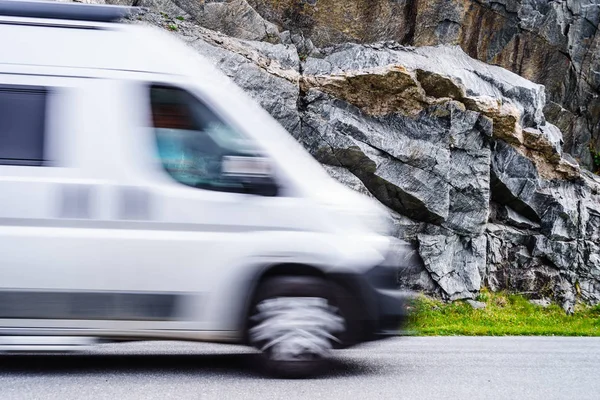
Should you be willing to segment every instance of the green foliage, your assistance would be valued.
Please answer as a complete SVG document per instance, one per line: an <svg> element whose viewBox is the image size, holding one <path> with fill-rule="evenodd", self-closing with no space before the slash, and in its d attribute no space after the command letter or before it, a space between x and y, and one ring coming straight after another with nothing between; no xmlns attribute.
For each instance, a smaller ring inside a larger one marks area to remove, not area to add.
<svg viewBox="0 0 600 400"><path fill-rule="evenodd" d="M597 305L588 309L588 312L591 317L599 318L600 320L600 304Z"/></svg>
<svg viewBox="0 0 600 400"><path fill-rule="evenodd" d="M598 174L599 172L600 174L600 151L596 151L592 145L590 145L590 151L592 158L592 159L594 166L594 172Z"/></svg>
<svg viewBox="0 0 600 400"><path fill-rule="evenodd" d="M170 24L166 27L170 30L173 31L177 31L178 29L177 25L171 24Z"/></svg>
<svg viewBox="0 0 600 400"><path fill-rule="evenodd" d="M485 302L489 301L489 296L486 291L481 291L478 296L477 295L476 301Z"/></svg>
<svg viewBox="0 0 600 400"><path fill-rule="evenodd" d="M548 335L573 336L600 336L600 305L593 307L582 305L577 306L573 315L568 315L558 305L553 304L546 308L531 304L528 300L521 296L502 293L494 293L483 291L478 297L478 301L486 302L486 309L473 309L468 303L461 301L446 303L420 295L414 304L410 322L410 329L419 335Z"/></svg>
<svg viewBox="0 0 600 400"><path fill-rule="evenodd" d="M182 16L178 16L175 18L181 21L184 21L185 18Z"/></svg>

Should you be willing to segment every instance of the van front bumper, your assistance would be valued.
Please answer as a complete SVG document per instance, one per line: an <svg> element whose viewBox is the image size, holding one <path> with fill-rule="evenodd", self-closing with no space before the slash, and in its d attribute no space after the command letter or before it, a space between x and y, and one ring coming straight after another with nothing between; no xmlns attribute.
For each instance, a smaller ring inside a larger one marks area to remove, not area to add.
<svg viewBox="0 0 600 400"><path fill-rule="evenodd" d="M351 304L351 319L357 322L351 326L356 332L352 335L356 343L370 341L398 335L407 325L410 315L411 305L416 293L408 290L398 290L397 285L399 272L406 262L419 262L414 255L400 258L400 264L396 253L394 257L390 257L383 263L372 268L364 273L343 273L333 274L332 278L347 290L346 299L342 299L341 304ZM412 251L409 245L405 251Z"/></svg>
<svg viewBox="0 0 600 400"><path fill-rule="evenodd" d="M408 292L397 290L376 289L376 297L379 308L376 327L370 336L371 340L392 336L397 336L407 325L410 314L410 304L413 294Z"/></svg>

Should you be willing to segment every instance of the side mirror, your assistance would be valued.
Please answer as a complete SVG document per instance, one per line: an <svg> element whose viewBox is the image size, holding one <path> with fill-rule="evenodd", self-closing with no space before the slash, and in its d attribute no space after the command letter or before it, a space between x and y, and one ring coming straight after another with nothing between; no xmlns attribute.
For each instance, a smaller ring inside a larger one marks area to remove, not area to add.
<svg viewBox="0 0 600 400"><path fill-rule="evenodd" d="M241 191L245 193L264 196L278 196L279 188L274 178L271 164L268 158L257 156L223 156L221 165L222 171L221 171L223 179L236 184L241 185L242 189Z"/></svg>

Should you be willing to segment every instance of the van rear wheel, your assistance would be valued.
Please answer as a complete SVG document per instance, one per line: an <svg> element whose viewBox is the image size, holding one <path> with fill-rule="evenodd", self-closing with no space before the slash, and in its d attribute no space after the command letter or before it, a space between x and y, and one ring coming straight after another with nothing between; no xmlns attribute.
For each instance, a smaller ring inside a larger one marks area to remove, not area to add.
<svg viewBox="0 0 600 400"><path fill-rule="evenodd" d="M320 278L295 276L291 277L284 276L271 278L260 285L250 315L248 336L251 344L261 351L261 365L271 375L289 378L301 378L318 374L324 370L331 351L346 328L345 321L337 308L328 282Z"/></svg>

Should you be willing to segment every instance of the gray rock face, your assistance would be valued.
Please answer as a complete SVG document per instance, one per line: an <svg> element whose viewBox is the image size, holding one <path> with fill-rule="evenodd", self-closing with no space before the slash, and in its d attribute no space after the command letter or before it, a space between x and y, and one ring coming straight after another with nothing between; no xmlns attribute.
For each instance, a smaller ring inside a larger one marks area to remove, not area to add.
<svg viewBox="0 0 600 400"><path fill-rule="evenodd" d="M600 19L600 0L430 0L408 1L370 0L248 0L259 13L285 30L303 34L321 48L346 42L363 43L391 40L410 46L459 45L470 56L488 63L499 65L535 82L546 85L550 101L545 109L547 116L564 132L564 147L585 166L593 167L588 145L600 150L600 37L598 30Z"/></svg>
<svg viewBox="0 0 600 400"><path fill-rule="evenodd" d="M599 247L595 244L598 233L599 185L598 178L585 173L580 180L573 182L548 182L540 181L528 201L540 225L515 223L513 218L494 217L494 223L488 224L486 235L488 239L488 262L487 283L492 289L508 288L521 292L553 297L561 302L566 311L571 310L577 297L593 303L599 303L598 282L600 275L598 260Z"/></svg>
<svg viewBox="0 0 600 400"><path fill-rule="evenodd" d="M506 208L506 219L519 227L543 228L548 235L558 236L570 226L565 207L571 200L550 206L558 195L555 188L543 179L574 178L580 173L577 167L561 157L561 138L556 128L545 121L542 111L545 99L543 88L497 67L487 66L466 56L459 48L429 48L411 49L387 45L367 46L347 45L321 59L308 59L303 65L303 84L302 143L322 163L345 168L358 177L373 195L391 209L416 221L411 229L404 229L399 236L417 243L425 268L443 295L451 299L473 297L487 277L487 237L485 233L490 213L490 196L499 199Z"/></svg>
<svg viewBox="0 0 600 400"><path fill-rule="evenodd" d="M420 234L418 238L419 244L419 252L431 277L441 287L443 295L451 300L473 297L482 287L482 278L485 267L485 260L486 254L485 250L486 240L483 235L475 238L463 237L456 235L434 235Z"/></svg>
<svg viewBox="0 0 600 400"><path fill-rule="evenodd" d="M170 0L139 0L137 1L129 1L133 4L130 4L139 7L143 7L150 8L154 10L170 14L171 15L179 17L186 15L186 12L177 4L183 4L182 2L178 2Z"/></svg>
<svg viewBox="0 0 600 400"><path fill-rule="evenodd" d="M358 191L374 197L390 209L396 236L414 244L422 262L412 263L399 276L400 284L434 293L448 299L473 299L484 284L494 290L504 289L555 299L569 311L577 299L600 303L600 180L581 169L563 152L561 132L544 118L545 89L501 68L489 66L467 56L459 47L407 48L392 44L346 45L301 62L294 46L234 39L197 26L187 21L179 21L174 33L213 62L253 96L316 157L335 178ZM165 26L167 17L150 11L134 22Z"/></svg>
<svg viewBox="0 0 600 400"><path fill-rule="evenodd" d="M279 42L279 32L277 27L264 19L244 0L231 0L227 1L205 1L204 8L200 14L196 12L196 17L199 23L203 26L223 33L233 37L249 40L266 41L275 43ZM187 7L181 7L185 10Z"/></svg>
<svg viewBox="0 0 600 400"><path fill-rule="evenodd" d="M220 32L229 36L241 39L276 43L280 42L278 26L266 20L251 7L246 0L53 0L60 2L75 2L89 4L101 4L118 5L142 7L169 14L171 18L187 16L193 19L203 27Z"/></svg>
<svg viewBox="0 0 600 400"><path fill-rule="evenodd" d="M168 13L173 12L173 6L190 16L201 26L214 30L235 38L276 43L280 41L278 27L264 19L244 0L141 0L138 5Z"/></svg>

